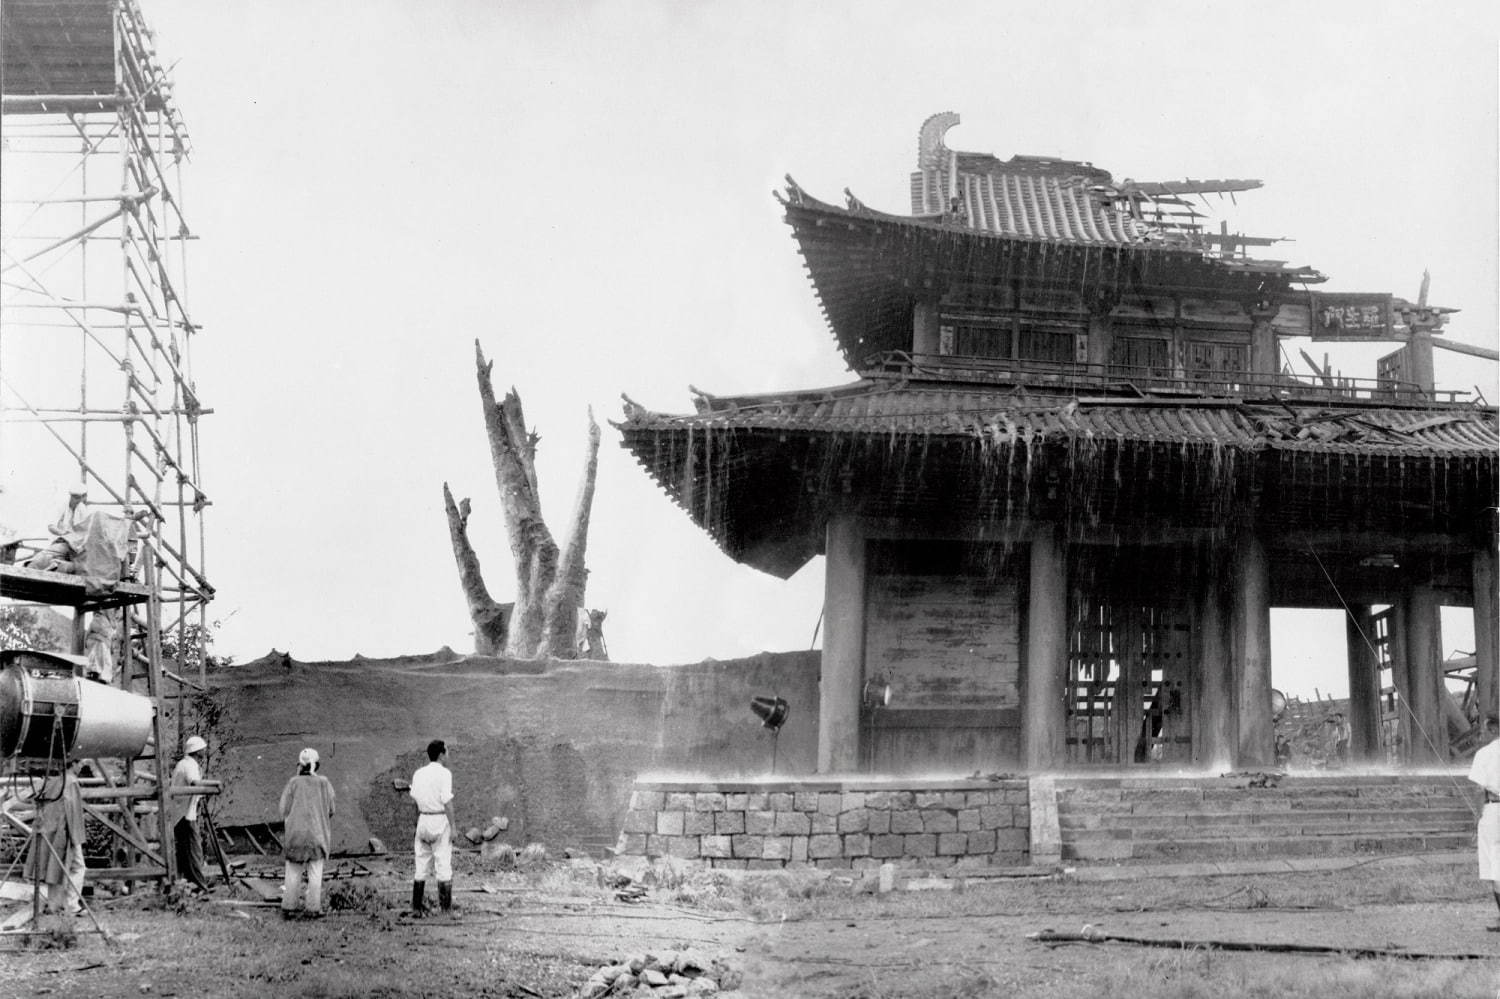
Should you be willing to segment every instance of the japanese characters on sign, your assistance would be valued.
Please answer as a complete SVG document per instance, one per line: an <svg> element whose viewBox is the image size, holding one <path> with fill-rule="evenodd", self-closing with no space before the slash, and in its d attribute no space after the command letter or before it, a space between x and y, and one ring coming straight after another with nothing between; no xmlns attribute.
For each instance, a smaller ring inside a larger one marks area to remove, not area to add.
<svg viewBox="0 0 1500 999"><path fill-rule="evenodd" d="M1382 340L1397 339L1392 323L1392 296L1388 294L1310 292L1311 336L1313 340Z"/></svg>

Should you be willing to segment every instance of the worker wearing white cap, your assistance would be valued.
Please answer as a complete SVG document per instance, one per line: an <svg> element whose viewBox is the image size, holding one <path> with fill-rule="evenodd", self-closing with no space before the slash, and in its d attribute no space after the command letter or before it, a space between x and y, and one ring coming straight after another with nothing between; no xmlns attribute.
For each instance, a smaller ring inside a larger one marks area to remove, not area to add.
<svg viewBox="0 0 1500 999"><path fill-rule="evenodd" d="M178 876L187 880L196 888L205 892L210 891L204 872L203 852L198 823L201 794L172 794L170 801ZM193 734L185 740L182 747L183 755L173 769L171 784L173 789L218 784L204 779L202 767L208 745L202 737Z"/></svg>
<svg viewBox="0 0 1500 999"><path fill-rule="evenodd" d="M335 793L330 781L319 773L320 765L318 752L310 747L302 750L298 759L298 773L287 782L280 799L280 812L283 822L283 850L285 873L281 910L284 919L296 918L304 875L306 879L306 893L303 911L309 919L323 916L321 886L324 863L331 850L331 819L334 812Z"/></svg>

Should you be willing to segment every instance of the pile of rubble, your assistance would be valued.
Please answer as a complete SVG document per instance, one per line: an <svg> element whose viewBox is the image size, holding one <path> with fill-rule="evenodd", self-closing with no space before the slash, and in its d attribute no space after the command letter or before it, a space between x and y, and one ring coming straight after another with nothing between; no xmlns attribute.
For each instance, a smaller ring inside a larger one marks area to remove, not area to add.
<svg viewBox="0 0 1500 999"><path fill-rule="evenodd" d="M719 960L706 961L691 951L676 951L659 954L639 953L598 969L581 988L579 995L585 999L595 999L599 997L639 995L659 999L687 999L691 997L711 995L738 987L742 975Z"/></svg>

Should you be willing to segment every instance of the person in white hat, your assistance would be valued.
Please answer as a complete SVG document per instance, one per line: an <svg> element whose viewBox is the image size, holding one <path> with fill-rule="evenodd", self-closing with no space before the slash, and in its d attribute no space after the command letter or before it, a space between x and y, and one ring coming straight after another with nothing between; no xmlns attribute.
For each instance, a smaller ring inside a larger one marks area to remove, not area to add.
<svg viewBox="0 0 1500 999"><path fill-rule="evenodd" d="M324 863L331 849L331 820L334 813L335 793L331 782L319 773L320 765L318 752L311 747L301 750L298 761L298 773L287 782L280 799L280 813L283 820L283 850L285 873L281 910L284 919L296 918L304 875L306 879L305 913L308 918L319 918L323 915L321 886Z"/></svg>
<svg viewBox="0 0 1500 999"><path fill-rule="evenodd" d="M204 872L203 852L198 823L201 794L174 794L169 798L178 876L187 880L196 888L205 892L210 891ZM207 748L206 740L193 734L185 740L182 747L183 755L173 769L171 784L173 789L197 786L217 786L217 782L204 780L202 768Z"/></svg>

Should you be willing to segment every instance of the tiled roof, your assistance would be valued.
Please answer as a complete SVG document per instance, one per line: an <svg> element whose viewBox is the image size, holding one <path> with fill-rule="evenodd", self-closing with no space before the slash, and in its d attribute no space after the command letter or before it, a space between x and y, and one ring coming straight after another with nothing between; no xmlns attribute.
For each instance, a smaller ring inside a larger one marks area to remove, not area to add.
<svg viewBox="0 0 1500 999"><path fill-rule="evenodd" d="M696 414L674 416L627 409L627 424L632 427L791 430L826 433L951 435L1023 442L1057 438L1195 444L1256 449L1372 454L1495 455L1500 448L1495 411L1467 408L1450 410L1257 404L1230 401L1068 397L1020 393L980 387L914 385L865 379L832 389L733 397L698 396Z"/></svg>

